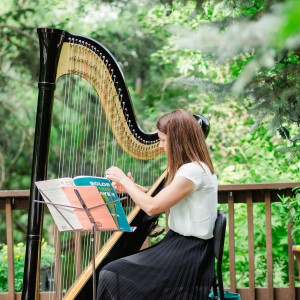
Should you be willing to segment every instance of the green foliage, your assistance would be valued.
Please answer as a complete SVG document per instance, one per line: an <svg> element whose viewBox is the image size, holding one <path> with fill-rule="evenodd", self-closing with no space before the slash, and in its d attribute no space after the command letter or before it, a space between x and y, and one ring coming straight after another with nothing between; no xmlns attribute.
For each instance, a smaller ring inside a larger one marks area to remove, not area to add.
<svg viewBox="0 0 300 300"><path fill-rule="evenodd" d="M200 50L204 58L208 61L220 62L216 69L221 70L220 65L230 65L231 74L226 74L226 80L231 79L232 83L229 90L221 77L213 79L219 84L218 92L221 84L228 95L222 94L223 100L231 97L250 100L253 105L252 110L256 124L262 124L267 118L271 119L270 131L273 136L278 128L291 134L287 140L291 143L281 148L282 152L288 154L292 157L299 151L300 131L299 122L300 110L298 89L299 81L299 51L300 41L298 33L300 25L298 18L299 5L294 1L285 1L279 4L280 1L273 1L273 7L269 1L240 1L240 7L233 1L220 1L219 5L215 7L210 6L215 1L208 1L203 4L203 12L209 11L213 21L199 23L197 30L179 30L178 34L180 38L177 44L184 49L193 49ZM206 75L194 73L188 76L196 76L207 79L206 83L207 87L212 86L211 79ZM209 88L204 87L206 82L198 80L200 88L209 94ZM210 94L216 94L216 90L211 90ZM221 6L224 12L219 13ZM202 21L207 17L203 16ZM293 56L293 61L289 60Z"/></svg>
<svg viewBox="0 0 300 300"><path fill-rule="evenodd" d="M293 195L291 196L279 196L282 202L282 206L280 211L282 218L286 220L286 224L292 226L292 234L294 242L297 246L300 242L300 217L299 213L300 209L300 188L295 188L293 191Z"/></svg>
<svg viewBox="0 0 300 300"><path fill-rule="evenodd" d="M283 24L280 29L278 34L274 40L275 40L275 44L276 44L281 48L282 48L286 47L288 43L294 43L293 38L299 34L300 21L299 20L300 9L300 5L299 1L291 0L287 1L286 0L286 4L284 8L284 19Z"/></svg>
<svg viewBox="0 0 300 300"><path fill-rule="evenodd" d="M191 112L204 114L211 122L211 132L207 140L210 148L220 184L286 181L299 181L300 162L296 140L299 133L299 44L295 34L299 33L299 3L295 1L218 1L204 1L201 7L196 7L196 1L171 1L172 5L164 5L159 1L100 1L93 2L86 0L50 1L40 0L32 2L28 1L7 0L1 5L0 22L0 189L29 189L37 96L39 53L36 27L55 27L91 37L103 43L116 57L123 71L141 127L146 130L154 130L156 119L165 112L178 107L187 109ZM237 242L236 257L239 286L247 285L247 246L245 242L246 228L245 207L241 206L236 209ZM275 284L286 284L287 262L282 260L280 253L287 253L286 228L279 217L272 226L276 229L273 239L274 271L282 276L275 277ZM263 252L265 246L264 225L259 221L255 229L256 265L256 283L262 286L265 282L266 261ZM22 212L15 212L16 240L24 240L27 216ZM54 126L50 138L59 142L61 129L60 111L58 106L53 113ZM270 29L275 17L284 23L275 34L266 35L265 29ZM278 126L289 130L290 138L282 140L277 133ZM283 2L282 14L272 10L269 4ZM49 176L57 176L52 172L58 162L51 160ZM185 37L184 48L178 46L178 35ZM255 214L265 215L264 209L256 205ZM273 205L274 215L281 215L280 206ZM57 86L56 100L61 100L63 94ZM229 278L229 260L225 261L227 278ZM6 261L2 246L0 264ZM7 276L1 265L0 278ZM294 153L294 161L289 160L288 152ZM286 146L291 146L289 150L276 151ZM239 97L232 93L233 88L240 93ZM212 25L214 31L207 31L208 25ZM5 229L3 222L0 226L1 234ZM199 30L205 34L192 35ZM59 144L52 149L57 153ZM165 226L163 217L159 225ZM137 82L141 82L140 88L136 88ZM153 241L158 242L162 235Z"/></svg>
<svg viewBox="0 0 300 300"><path fill-rule="evenodd" d="M245 113L256 107L259 113L266 109L276 115L277 108L265 102L250 105L249 100L232 104L237 101L229 95L231 82L241 75L244 69L254 58L253 53L241 53L232 60L219 64L212 52L178 48L175 42L177 33L182 31L178 26L194 29L208 24L211 20L225 27L243 16L251 17L264 12L265 1L257 1L252 5L246 1L241 1L241 6L234 6L232 1L218 1L217 5L212 1L206 1L203 5L203 10L195 10L195 1L173 1L171 8L158 2L149 3L142 1L103 3L92 3L82 0L78 0L75 5L68 6L70 15L76 15L76 22L62 12L68 5L57 1L50 4L40 0L38 6L27 3L21 6L18 1L7 2L0 18L0 22L3 26L2 49L3 56L0 72L2 80L0 87L1 92L0 101L2 105L0 112L0 166L1 170L0 187L7 189L25 189L29 188L34 128L37 93L36 85L38 74L38 43L35 28L39 26L57 27L93 37L112 50L123 70L132 98L138 119L145 130L155 130L155 120L163 113L178 107L187 108L197 113L203 113L211 120L212 130L209 140L220 179L222 183L243 182L280 181L293 178L299 168L297 163L291 166L286 160L284 153L275 153L276 147L285 145L280 139L268 136L267 130L261 128L252 133L249 129L255 122ZM288 66L299 63L298 53L290 51L285 58L272 68L262 70L259 78L262 83L267 76L271 81L270 85L252 86L250 90L254 90L261 95L271 94L273 84L285 86L285 81L276 75L284 72ZM285 113L274 122L264 121L264 128L271 127L275 134L276 127L286 125L286 116L295 111L292 106L287 107L277 106ZM182 85L186 78L205 78L201 87ZM59 142L59 117L53 114L57 122L52 134ZM93 22L94 11L108 16L100 22ZM276 177L272 171L271 159L278 159ZM209 82L220 82L219 86L211 86L205 90L201 89ZM141 80L141 90L135 88L136 80ZM218 104L227 98L229 104ZM285 100L293 95L284 93ZM186 33L189 40L198 41ZM63 97L58 89L57 97ZM297 136L297 129L291 135ZM216 94L209 96L214 90ZM12 175L15 180L9 180ZM87 13L90 19L86 18Z"/></svg>
<svg viewBox="0 0 300 300"><path fill-rule="evenodd" d="M14 262L15 266L14 270L15 286L15 292L22 292L23 278L24 267L25 251L25 244L21 242L14 246ZM8 276L8 248L6 244L1 244L0 247L0 292L8 292L8 284L7 280ZM50 246L43 240L41 250L42 248L42 255L41 264L50 266L53 261L54 253L54 247Z"/></svg>

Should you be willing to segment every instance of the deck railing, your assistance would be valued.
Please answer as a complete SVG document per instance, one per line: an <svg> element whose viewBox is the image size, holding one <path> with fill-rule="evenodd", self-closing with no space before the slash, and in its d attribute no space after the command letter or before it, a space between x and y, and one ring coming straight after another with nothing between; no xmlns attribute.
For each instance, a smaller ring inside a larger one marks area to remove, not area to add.
<svg viewBox="0 0 300 300"><path fill-rule="evenodd" d="M295 263L292 251L293 242L291 236L291 228L287 228L287 237L286 239L287 249L286 253L282 253L283 260L286 260L288 265L287 284L284 286L277 286L274 284L276 273L274 268L272 235L276 230L271 222L277 217L272 210L273 203L280 202L278 195L291 195L293 187L300 187L300 182L296 183L279 183L257 184L225 185L219 186L219 198L220 208L227 213L227 229L224 256L225 265L224 266L225 288L231 291L240 293L242 300L252 299L259 300L282 300L286 299L293 300L300 300L300 292L298 276L298 271L295 267ZM8 268L8 292L0 292L0 300L9 299L21 299L20 293L15 293L14 274L14 243L19 242L14 240L13 227L14 220L13 215L13 210L23 210L27 215L28 207L29 191L0 191L0 217L4 216L4 220L1 221L6 223L6 241L8 252L7 258ZM236 239L240 231L246 231L246 235L242 246L244 253L244 269L248 270L244 274L247 279L245 286L239 286L239 280L240 274L237 274L236 265L236 252L241 246L236 243L242 239ZM266 268L265 272L266 276L265 284L257 284L256 279L257 274L256 269L256 261L257 251L259 251L261 256L265 256L265 262ZM256 249L255 227L262 227L265 234L265 249ZM244 210L245 220L246 228L239 228L241 222L236 222L236 218ZM261 220L261 210L259 214L256 214L257 209L256 204L265 211L264 216L264 220ZM48 297L47 292L41 292L41 300Z"/></svg>

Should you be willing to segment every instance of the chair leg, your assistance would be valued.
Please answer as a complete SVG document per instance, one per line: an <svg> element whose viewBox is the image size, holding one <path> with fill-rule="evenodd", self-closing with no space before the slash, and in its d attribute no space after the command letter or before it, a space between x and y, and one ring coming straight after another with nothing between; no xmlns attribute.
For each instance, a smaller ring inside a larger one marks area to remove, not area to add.
<svg viewBox="0 0 300 300"><path fill-rule="evenodd" d="M218 282L219 292L219 296L220 300L224 300L225 299L224 292L223 281L221 267L219 271L218 269Z"/></svg>
<svg viewBox="0 0 300 300"><path fill-rule="evenodd" d="M216 276L215 274L213 281L213 287L214 299L217 300L219 299L218 295L217 284L216 280Z"/></svg>

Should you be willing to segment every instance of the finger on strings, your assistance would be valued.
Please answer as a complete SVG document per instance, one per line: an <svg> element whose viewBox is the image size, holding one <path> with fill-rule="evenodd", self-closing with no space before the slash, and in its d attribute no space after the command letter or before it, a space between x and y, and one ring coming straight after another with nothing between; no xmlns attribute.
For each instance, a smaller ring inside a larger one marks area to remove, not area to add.
<svg viewBox="0 0 300 300"><path fill-rule="evenodd" d="M127 176L127 177L131 179L133 182L134 180L134 179L130 171L129 173L128 171Z"/></svg>

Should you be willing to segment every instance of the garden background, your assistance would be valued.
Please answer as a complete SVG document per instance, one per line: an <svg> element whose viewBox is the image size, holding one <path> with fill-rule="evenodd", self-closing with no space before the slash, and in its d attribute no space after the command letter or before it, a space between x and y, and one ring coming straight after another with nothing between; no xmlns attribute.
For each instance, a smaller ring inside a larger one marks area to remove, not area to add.
<svg viewBox="0 0 300 300"><path fill-rule="evenodd" d="M210 120L211 129L207 142L210 148L220 184L299 181L299 141L300 107L299 92L300 20L300 1L253 1L249 0L207 1L90 1L84 0L48 1L40 0L32 1L2 0L0 13L0 190L29 189L38 88L39 50L36 28L41 27L57 28L93 38L105 45L117 59L123 71L131 95L138 120L144 130L154 131L156 119L167 111L176 108L184 108L193 113L201 113ZM285 285L286 262L281 260L280 253L286 251L286 220L282 218L280 205L274 205L272 209L279 212L272 225L283 230L273 238L275 270L279 275L275 284ZM27 226L27 214L16 212L14 234L16 246L15 256L16 266L16 288L21 289L22 270ZM6 255L5 224L0 221L0 291L6 290L5 259ZM236 239L245 239L246 219L246 208L241 204L237 212L236 223L241 229ZM243 269L243 261L246 254L242 251L236 254L237 272L240 276L238 285L247 285L247 277ZM258 271L256 281L265 282L265 258L258 253L256 259ZM256 224L256 247L265 247L265 237L260 224ZM45 239L43 249L51 253L52 249ZM258 204L256 208L263 216L265 212ZM4 220L4 212L0 212L0 220Z"/></svg>

